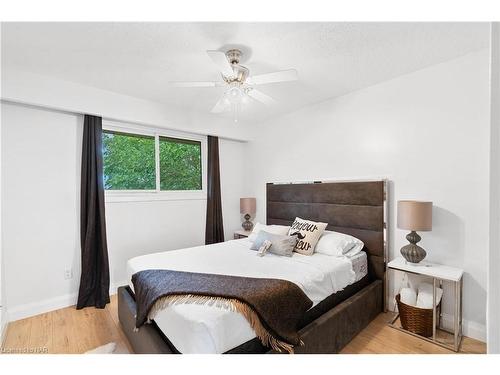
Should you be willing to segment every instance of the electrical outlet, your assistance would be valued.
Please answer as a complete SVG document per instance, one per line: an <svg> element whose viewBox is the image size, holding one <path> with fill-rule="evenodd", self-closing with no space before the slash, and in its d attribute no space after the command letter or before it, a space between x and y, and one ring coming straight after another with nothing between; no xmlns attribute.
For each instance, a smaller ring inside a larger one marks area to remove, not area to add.
<svg viewBox="0 0 500 375"><path fill-rule="evenodd" d="M73 273L72 268L67 268L66 270L65 268L64 275L64 279L67 280L72 279L73 277Z"/></svg>

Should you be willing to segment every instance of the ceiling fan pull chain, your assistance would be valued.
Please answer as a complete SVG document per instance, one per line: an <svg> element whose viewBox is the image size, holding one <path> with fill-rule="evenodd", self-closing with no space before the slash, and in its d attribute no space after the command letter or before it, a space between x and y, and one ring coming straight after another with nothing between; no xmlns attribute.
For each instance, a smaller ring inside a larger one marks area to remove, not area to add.
<svg viewBox="0 0 500 375"><path fill-rule="evenodd" d="M234 122L235 123L239 122L238 121L238 114L240 107L239 109L240 104L238 103L234 104L233 105Z"/></svg>

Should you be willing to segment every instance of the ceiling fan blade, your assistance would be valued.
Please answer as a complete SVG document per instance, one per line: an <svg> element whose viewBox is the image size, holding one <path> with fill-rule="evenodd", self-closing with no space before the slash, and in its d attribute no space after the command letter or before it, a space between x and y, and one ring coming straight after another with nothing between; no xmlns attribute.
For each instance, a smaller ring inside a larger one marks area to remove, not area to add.
<svg viewBox="0 0 500 375"><path fill-rule="evenodd" d="M254 99L266 105L272 105L276 103L276 101L271 97L258 90L254 89L250 89L252 90L248 91L248 95Z"/></svg>
<svg viewBox="0 0 500 375"><path fill-rule="evenodd" d="M262 84L282 82L298 80L298 72L294 69L290 69L288 70L280 71L269 73L252 76L247 79L247 83L257 85Z"/></svg>
<svg viewBox="0 0 500 375"><path fill-rule="evenodd" d="M170 85L174 87L182 87L186 88L193 87L215 87L219 85L219 83L217 82L203 81L195 81L191 82L170 82Z"/></svg>
<svg viewBox="0 0 500 375"><path fill-rule="evenodd" d="M223 96L222 96L211 110L212 113L219 113L224 112L227 108L227 104L225 100L224 101L225 97Z"/></svg>
<svg viewBox="0 0 500 375"><path fill-rule="evenodd" d="M224 76L231 76L234 74L233 69L227 58L225 53L220 51L207 50L208 55L217 66Z"/></svg>

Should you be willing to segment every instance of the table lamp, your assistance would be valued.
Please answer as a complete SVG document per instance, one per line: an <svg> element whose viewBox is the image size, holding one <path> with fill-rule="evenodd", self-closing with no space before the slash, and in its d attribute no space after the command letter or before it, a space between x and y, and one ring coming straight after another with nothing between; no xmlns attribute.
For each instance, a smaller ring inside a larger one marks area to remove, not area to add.
<svg viewBox="0 0 500 375"><path fill-rule="evenodd" d="M421 238L416 231L432 231L432 202L413 201L407 200L401 200L403 201L398 201L397 206L398 215L397 220L397 227L401 229L406 229L411 231L405 238L411 243L401 248L401 254L409 263L418 263L424 259L426 255L426 251L421 247L416 244L421 240Z"/></svg>
<svg viewBox="0 0 500 375"><path fill-rule="evenodd" d="M245 220L242 224L243 229L246 231L251 231L253 227L253 223L249 220L256 212L256 198L240 198L240 213L244 215Z"/></svg>

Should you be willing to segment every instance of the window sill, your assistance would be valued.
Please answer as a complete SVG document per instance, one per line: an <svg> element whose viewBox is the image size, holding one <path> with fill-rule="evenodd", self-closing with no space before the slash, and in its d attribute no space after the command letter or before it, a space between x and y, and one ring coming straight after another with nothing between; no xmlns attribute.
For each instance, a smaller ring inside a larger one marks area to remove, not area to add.
<svg viewBox="0 0 500 375"><path fill-rule="evenodd" d="M184 191L158 192L115 192L105 191L105 203L139 202L160 201L185 200L207 200L207 193L203 191L196 191L192 192Z"/></svg>

